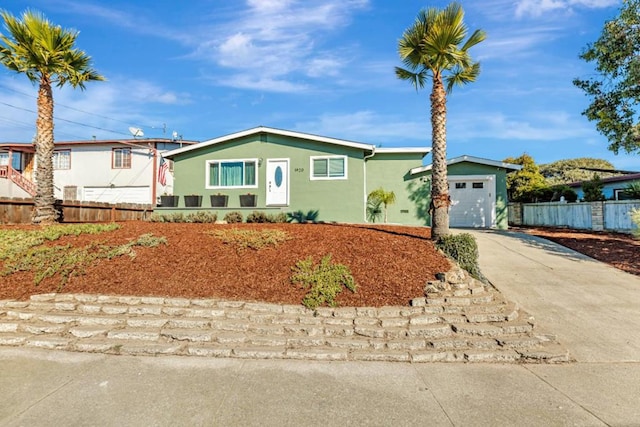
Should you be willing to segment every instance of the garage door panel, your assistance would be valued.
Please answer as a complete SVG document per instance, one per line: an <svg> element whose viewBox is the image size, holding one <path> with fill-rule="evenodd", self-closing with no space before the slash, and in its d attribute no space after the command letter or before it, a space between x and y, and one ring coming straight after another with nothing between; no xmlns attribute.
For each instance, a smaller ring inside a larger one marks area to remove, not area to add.
<svg viewBox="0 0 640 427"><path fill-rule="evenodd" d="M151 191L149 186L128 186L126 187L84 187L83 192L83 200L88 201L92 201L106 203L128 203L149 204L151 199Z"/></svg>
<svg viewBox="0 0 640 427"><path fill-rule="evenodd" d="M493 226L494 215L494 203L492 195L495 194L493 180L486 177L470 177L466 179L457 179L454 177L450 177L450 195L452 203L450 209L450 225L453 227L478 227L485 228Z"/></svg>

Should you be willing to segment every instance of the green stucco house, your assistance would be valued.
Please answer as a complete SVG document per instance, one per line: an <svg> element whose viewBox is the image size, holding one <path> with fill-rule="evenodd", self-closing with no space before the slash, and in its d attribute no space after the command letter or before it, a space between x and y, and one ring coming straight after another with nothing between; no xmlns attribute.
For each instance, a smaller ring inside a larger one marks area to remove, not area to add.
<svg viewBox="0 0 640 427"><path fill-rule="evenodd" d="M318 211L317 220L347 223L367 223L367 194L379 188L396 193L396 202L388 207L388 223L411 225L429 225L428 211L430 187L428 166L423 166L423 159L431 151L431 147L381 148L374 145L266 127L257 127L170 151L162 156L173 161L174 194L180 196L177 207L159 207L163 211L185 212L195 210L216 210L220 218L228 211L240 211L245 215L253 211L271 213L304 211ZM501 214L481 223L475 222L469 226L506 227L506 215L502 225L502 200L506 211L505 167L495 167L491 164L474 165L471 160L460 164L451 165L453 172L469 175L495 175L491 182L501 188L492 193ZM202 196L200 206L186 206L190 195Z"/></svg>

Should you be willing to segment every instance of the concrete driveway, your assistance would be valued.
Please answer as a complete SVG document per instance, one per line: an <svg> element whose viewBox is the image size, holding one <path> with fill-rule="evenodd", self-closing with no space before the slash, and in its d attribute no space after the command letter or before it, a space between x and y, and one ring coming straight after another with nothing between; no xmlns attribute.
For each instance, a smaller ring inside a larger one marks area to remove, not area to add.
<svg viewBox="0 0 640 427"><path fill-rule="evenodd" d="M484 230L463 230L475 236L479 246L481 271L509 300L519 303L523 309L535 317L537 325L547 331L557 335L559 341L568 348L575 359L580 362L640 362L640 277L626 273L544 239L522 233Z"/></svg>

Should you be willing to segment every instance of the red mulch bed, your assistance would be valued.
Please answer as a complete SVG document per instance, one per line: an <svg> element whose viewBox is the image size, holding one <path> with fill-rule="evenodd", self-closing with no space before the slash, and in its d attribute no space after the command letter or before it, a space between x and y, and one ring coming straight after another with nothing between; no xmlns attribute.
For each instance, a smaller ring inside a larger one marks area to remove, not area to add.
<svg viewBox="0 0 640 427"><path fill-rule="evenodd" d="M609 264L619 269L635 275L640 275L640 240L629 234L605 232L580 231L558 228L534 228L520 228L519 231L545 238L595 259Z"/></svg>
<svg viewBox="0 0 640 427"><path fill-rule="evenodd" d="M127 256L98 262L88 268L83 275L73 277L60 289L60 277L49 278L35 287L32 273L17 273L0 278L0 299L25 299L34 294L57 292L198 298L217 298L292 304L300 304L306 291L290 283L291 270L297 261L312 256L316 263L326 254L332 254L334 262L344 264L349 267L358 286L356 294L344 289L338 298L340 306L365 306L408 305L410 299L421 296L426 281L435 279L435 274L450 269L449 262L436 251L430 239L430 229L423 227L336 225L324 224L243 224L233 225L133 222L122 223L119 230L93 235L67 236L49 244L59 245L86 246L95 241L107 245L120 245L147 233L167 237L168 244L152 248L135 248L137 255L133 260ZM274 248L237 250L210 234L212 230L231 227L250 229L273 228L283 230L292 238ZM32 226L2 226L27 229Z"/></svg>

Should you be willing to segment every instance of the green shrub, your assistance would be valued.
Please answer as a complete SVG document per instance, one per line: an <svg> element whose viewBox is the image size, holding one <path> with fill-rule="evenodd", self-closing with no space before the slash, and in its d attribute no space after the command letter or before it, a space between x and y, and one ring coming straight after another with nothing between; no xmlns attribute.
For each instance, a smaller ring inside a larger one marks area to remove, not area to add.
<svg viewBox="0 0 640 427"><path fill-rule="evenodd" d="M470 233L464 233L460 234L444 236L436 241L436 246L448 256L457 262L460 266L474 277L482 280L484 279L480 270L478 262L479 254L477 244L475 239Z"/></svg>
<svg viewBox="0 0 640 427"><path fill-rule="evenodd" d="M316 222L319 215L319 210L309 210L306 214L301 210L297 210L299 211L291 212L287 213L287 222L297 222L299 223Z"/></svg>
<svg viewBox="0 0 640 427"><path fill-rule="evenodd" d="M623 193L625 199L640 199L640 182L635 182L628 184Z"/></svg>
<svg viewBox="0 0 640 427"><path fill-rule="evenodd" d="M224 218L225 221L230 224L237 223L242 223L243 221L243 216L241 212L237 211L231 211L226 214Z"/></svg>
<svg viewBox="0 0 640 427"><path fill-rule="evenodd" d="M237 250L248 249L258 250L268 246L277 246L290 238L288 234L282 230L270 229L265 229L261 231L246 229L231 228L233 229L225 229L215 230L209 233L222 240L226 244L230 244L235 246Z"/></svg>
<svg viewBox="0 0 640 427"><path fill-rule="evenodd" d="M267 215L267 222L270 223L286 223L287 221L287 217L286 213L282 212L279 212L281 213Z"/></svg>
<svg viewBox="0 0 640 427"><path fill-rule="evenodd" d="M343 286L355 293L357 286L349 268L341 264L334 264L331 259L331 253L323 257L319 265L315 265L312 257L297 262L292 269L294 273L291 277L291 282L295 284L299 284L305 289L311 288L305 296L302 302L307 308L314 309L324 304L334 307L337 305L336 298L338 294L342 292Z"/></svg>
<svg viewBox="0 0 640 427"><path fill-rule="evenodd" d="M582 182L582 187L584 195L584 201L589 202L604 201L605 197L602 190L604 186L600 178L596 173L591 180Z"/></svg>
<svg viewBox="0 0 640 427"><path fill-rule="evenodd" d="M85 269L93 263L103 259L111 259L119 256L128 255L133 258L136 254L133 248L137 246L152 247L167 243L166 237L156 237L151 234L143 234L136 240L117 246L111 247L103 245L92 244L84 247L72 247L68 245L43 246L44 241L30 240L31 244L20 247L14 247L13 251L4 258L5 261L0 276L9 275L15 272L24 271L30 271L34 273L34 282L37 286L45 279L56 275L60 277L59 287L64 286L70 277L84 273ZM50 237L54 236L59 230L46 230ZM74 232L76 230L72 229L64 231ZM46 233L39 230L37 233ZM20 232L26 234L31 232Z"/></svg>
<svg viewBox="0 0 640 427"><path fill-rule="evenodd" d="M215 223L217 219L217 214L214 212L199 211L187 214L185 220L188 223Z"/></svg>
<svg viewBox="0 0 640 427"><path fill-rule="evenodd" d="M266 223L268 222L268 218L266 213L258 211L253 211L253 212L247 215L246 220L247 223Z"/></svg>

